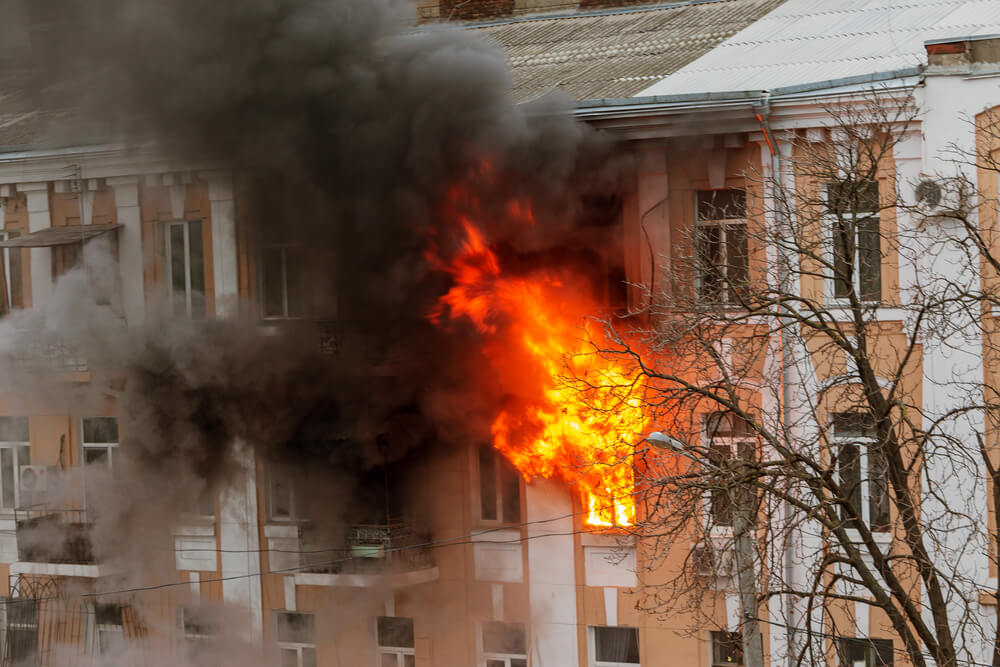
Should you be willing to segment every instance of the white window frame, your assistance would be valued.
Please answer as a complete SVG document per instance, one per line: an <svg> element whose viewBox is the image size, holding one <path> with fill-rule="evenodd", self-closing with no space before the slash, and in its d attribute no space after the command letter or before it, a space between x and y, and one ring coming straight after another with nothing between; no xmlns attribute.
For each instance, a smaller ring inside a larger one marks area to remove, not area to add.
<svg viewBox="0 0 1000 667"><path fill-rule="evenodd" d="M699 236L701 228L716 227L720 229L720 243L724 254L728 257L731 242L729 238L729 227L741 225L744 231L744 237L749 245L748 228L748 220L746 214L741 218L723 218L703 220L699 218L699 205L698 198L700 193L705 192L733 190L740 190L744 192L744 214L746 207L746 188L718 188L696 189L693 193L694 201L693 206L695 237L694 241L695 263L696 297L697 303L704 306L725 307L733 307L738 305L737 300L730 295L732 289L728 273L728 261L724 266L722 272L722 296L717 300L710 300L704 294L705 288L702 261L699 252ZM749 279L749 247L746 258L747 264L745 268Z"/></svg>
<svg viewBox="0 0 1000 667"><path fill-rule="evenodd" d="M642 663L597 661L597 653L596 643L597 627L617 627L635 630L638 636L639 628L635 626L597 626L591 625L587 627L589 666L590 667L635 667Z"/></svg>
<svg viewBox="0 0 1000 667"><path fill-rule="evenodd" d="M303 667L304 663L302 658L304 649L312 649L314 657L314 661L318 666L318 657L316 651L315 636L312 642L294 642L280 641L278 637L278 617L282 614L304 614L313 616L315 629L315 615L310 612L303 612L287 610L278 610L273 613L273 625L275 644L279 652L279 663L280 661L280 652L284 650L294 650L296 653L297 667Z"/></svg>
<svg viewBox="0 0 1000 667"><path fill-rule="evenodd" d="M836 255L834 231L839 219L849 221L854 229L855 237L852 282L853 288L861 303L876 305L882 303L885 299L884 291L885 283L882 267L881 249L882 225L880 203L872 213L860 212L855 215L845 211L839 216L826 208L829 201L829 183L823 183L822 188L822 199L824 210L822 222L824 242L823 249L824 260L830 268L826 269L827 274L824 282L824 296L825 302L832 305L847 306L849 302L848 298L836 296L836 280L833 270ZM867 218L877 219L879 230L879 300L862 299L860 243L857 222ZM881 197L879 183L875 180L878 196Z"/></svg>
<svg viewBox="0 0 1000 667"><path fill-rule="evenodd" d="M480 667L486 667L489 661L503 661L503 667L512 667L511 660L524 660L526 665L530 667L530 662L526 650L524 654L487 652L485 648L484 637L484 633L488 622L483 622L478 625L477 639L478 651L481 657L479 663ZM528 627L526 623L509 622L503 621L504 625L517 625L521 626L524 632L525 646L527 650L529 643Z"/></svg>
<svg viewBox="0 0 1000 667"><path fill-rule="evenodd" d="M186 312L188 317L192 317L193 293L191 282L191 223L198 222L204 231L204 220L173 220L163 223L164 245L164 282L168 300L172 310L175 297L173 281L171 230L176 227L183 228L185 300ZM202 246L202 271L204 277L207 260L206 253L208 249Z"/></svg>
<svg viewBox="0 0 1000 667"><path fill-rule="evenodd" d="M840 472L840 449L842 445L855 445L858 449L858 463L860 479L861 517L863 522L875 537L884 536L888 538L892 533L891 520L891 501L889 508L889 526L885 528L877 528L872 525L871 508L871 477L869 463L869 451L871 446L877 442L875 438L860 436L837 436L834 421L835 414L850 414L846 413L831 413L828 420L831 445L835 448L838 459L835 476L838 486L842 483ZM846 531L854 538L860 540L860 536L855 528L848 526ZM886 480L887 490L888 495L888 480Z"/></svg>
<svg viewBox="0 0 1000 667"><path fill-rule="evenodd" d="M124 606L119 608L119 617L120 623L116 624L100 623L97 620L97 603L91 603L90 607L91 611L89 615L91 620L89 624L90 636L90 649L89 653L92 655L102 655L115 648L111 646L104 646L102 643L102 633L114 633L115 646L120 646L125 642L124 625Z"/></svg>
<svg viewBox="0 0 1000 667"><path fill-rule="evenodd" d="M114 474L115 464L119 442L88 442L85 437L84 422L90 419L101 419L108 418L115 419L116 425L120 427L117 417L104 415L93 415L86 417L81 417L79 421L80 459L81 466L87 467L87 450L94 449L105 449L107 457L107 468L110 476ZM84 498L85 509L89 510L90 508L86 506L88 476L85 472L83 476ZM121 437L119 431L118 440Z"/></svg>
<svg viewBox="0 0 1000 667"><path fill-rule="evenodd" d="M396 658L396 663L397 667L405 667L405 656L413 656L415 663L415 645L412 647L403 647L384 645L381 643L381 639L378 632L378 617L374 619L375 625L375 634L377 654L377 666L382 667L382 659L384 655L394 655ZM412 621L413 619L409 617L398 617L401 618L408 618Z"/></svg>
<svg viewBox="0 0 1000 667"><path fill-rule="evenodd" d="M296 243L282 242L268 242L259 245L258 258L258 279L259 305L262 320L302 319L303 313L290 314L289 310L288 273L289 275L288 249L301 251L301 245ZM263 258L265 250L281 250L281 278L282 310L281 314L265 314L265 268ZM303 289L304 285L299 281L299 290ZM301 308L301 299L303 295L299 294Z"/></svg>
<svg viewBox="0 0 1000 667"><path fill-rule="evenodd" d="M488 443L472 447L471 452L473 475L473 505L478 523L487 526L520 526L524 520L524 482L520 472L509 463L501 452ZM491 449L494 459L494 478L497 516L494 520L483 517L482 510L483 487L482 482L482 472L480 462L480 451L483 447ZM516 520L510 521L504 518L504 490L502 470L501 465L507 465L513 468L518 480L518 502L519 514Z"/></svg>
<svg viewBox="0 0 1000 667"><path fill-rule="evenodd" d="M738 454L741 446L747 446L756 450L757 442L752 436L713 436L709 431L710 416L718 413L707 413L701 416L701 434L703 446L706 452L712 451L713 447L726 447L730 458L735 458ZM732 537L732 525L718 525L713 514L713 503L710 489L703 495L703 510L707 525L711 526L712 537ZM732 498L728 498L731 514L734 510ZM737 419L737 415L727 415L731 419Z"/></svg>
<svg viewBox="0 0 1000 667"><path fill-rule="evenodd" d="M13 513L15 509L22 506L22 502L20 484L20 469L22 465L30 465L30 431L28 441L0 441L0 449L12 449L14 496L14 507L7 508L2 506L2 494L3 486L2 475L0 475L0 513L8 514ZM28 461L20 461L20 448L28 448ZM6 418L21 419L28 421L28 417L10 416L5 416Z"/></svg>

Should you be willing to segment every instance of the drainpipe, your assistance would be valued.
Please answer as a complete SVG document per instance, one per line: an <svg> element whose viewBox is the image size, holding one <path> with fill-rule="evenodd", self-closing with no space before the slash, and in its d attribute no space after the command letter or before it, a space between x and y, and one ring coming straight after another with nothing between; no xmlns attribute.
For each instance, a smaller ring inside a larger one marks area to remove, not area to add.
<svg viewBox="0 0 1000 667"><path fill-rule="evenodd" d="M794 358L791 354L790 343L785 335L785 328L789 324L784 306L779 301L778 308L779 327L778 331L779 345L779 363L781 378L779 399L781 404L780 414L782 438L786 436L788 424L792 423L787 398L787 393L793 382L792 372L786 361L786 357ZM781 187L781 157L769 121L770 108L768 91L764 91L761 95L760 104L755 114L762 131L771 156L771 167L775 190ZM797 634L800 627L797 602L793 594L787 593L785 603L788 617L785 621L787 628L787 662L790 667L794 665L795 648L798 643ZM777 275L779 294L788 294L791 286L789 273L787 269L783 250L779 247L777 261ZM784 563L786 581L797 581L794 559L794 542L785 546ZM780 233L787 227L782 210L776 200L774 210L775 221ZM792 518L792 508L786 503L784 509L786 526L791 525Z"/></svg>

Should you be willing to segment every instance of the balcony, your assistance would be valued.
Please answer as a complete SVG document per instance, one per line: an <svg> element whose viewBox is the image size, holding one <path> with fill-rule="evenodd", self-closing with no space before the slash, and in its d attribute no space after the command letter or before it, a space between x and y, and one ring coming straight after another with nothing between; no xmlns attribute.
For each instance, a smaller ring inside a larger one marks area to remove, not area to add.
<svg viewBox="0 0 1000 667"><path fill-rule="evenodd" d="M32 509L15 509L15 526L18 556L19 561L26 563L42 563L84 565L95 564L95 560L90 535L91 526L86 520L85 510Z"/></svg>

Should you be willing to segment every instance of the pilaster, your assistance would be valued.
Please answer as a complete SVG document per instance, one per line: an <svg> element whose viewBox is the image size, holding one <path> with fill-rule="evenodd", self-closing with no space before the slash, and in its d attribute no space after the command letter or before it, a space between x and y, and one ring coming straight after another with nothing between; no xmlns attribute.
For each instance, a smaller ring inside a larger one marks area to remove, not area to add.
<svg viewBox="0 0 1000 667"><path fill-rule="evenodd" d="M137 176L108 178L107 183L114 191L118 223L122 225L119 231L119 265L122 289L122 304L128 326L141 326L145 316L144 255L143 257L142 230Z"/></svg>
<svg viewBox="0 0 1000 667"><path fill-rule="evenodd" d="M233 180L230 172L210 172L204 175L209 185L209 196L211 211L212 243L212 256L214 276L215 316L222 318L237 317L239 292L238 273L238 259L236 243L235 206L233 191Z"/></svg>

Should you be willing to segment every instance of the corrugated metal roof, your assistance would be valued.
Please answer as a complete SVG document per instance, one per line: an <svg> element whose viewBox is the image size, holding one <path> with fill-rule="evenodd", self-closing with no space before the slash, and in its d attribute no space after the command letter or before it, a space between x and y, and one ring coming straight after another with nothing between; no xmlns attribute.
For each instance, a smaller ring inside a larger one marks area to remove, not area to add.
<svg viewBox="0 0 1000 667"><path fill-rule="evenodd" d="M713 50L656 83L638 92L639 96L690 94L732 90L769 89L907 68L924 63L926 59L924 44L926 40L1000 34L1000 2L995 0L793 0L789 1L728 39Z"/></svg>
<svg viewBox="0 0 1000 667"><path fill-rule="evenodd" d="M520 101L528 100L557 88L568 93L578 100L629 97L694 60L779 5L783 0L705 0L658 8L638 7L613 12L514 19L491 25L475 26L469 29L494 39L507 53L515 79L514 96Z"/></svg>

